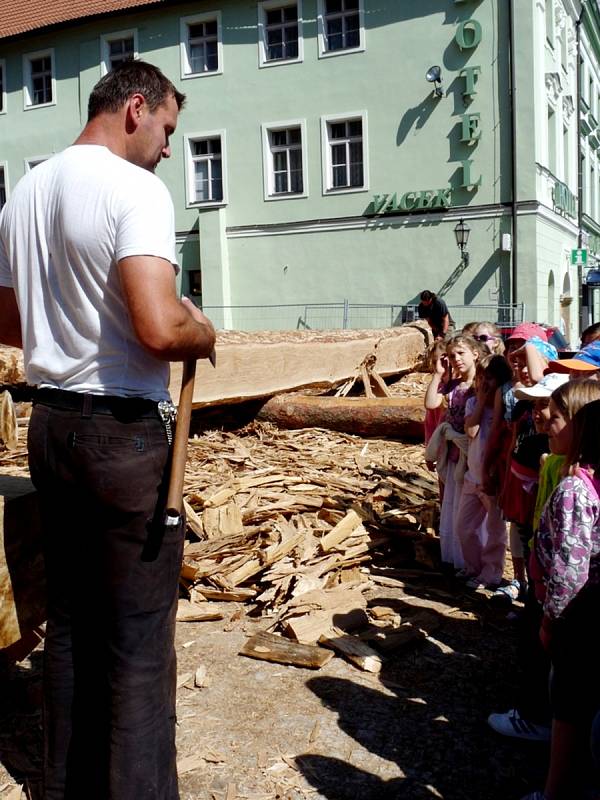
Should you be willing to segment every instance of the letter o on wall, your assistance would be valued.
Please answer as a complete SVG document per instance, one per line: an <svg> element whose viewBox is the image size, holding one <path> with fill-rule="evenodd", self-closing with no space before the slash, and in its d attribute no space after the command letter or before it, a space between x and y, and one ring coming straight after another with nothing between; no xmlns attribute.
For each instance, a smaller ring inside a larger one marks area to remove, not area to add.
<svg viewBox="0 0 600 800"><path fill-rule="evenodd" d="M478 46L482 39L482 28L480 23L476 20L466 20L458 25L455 36L455 40L460 49L473 49Z"/></svg>

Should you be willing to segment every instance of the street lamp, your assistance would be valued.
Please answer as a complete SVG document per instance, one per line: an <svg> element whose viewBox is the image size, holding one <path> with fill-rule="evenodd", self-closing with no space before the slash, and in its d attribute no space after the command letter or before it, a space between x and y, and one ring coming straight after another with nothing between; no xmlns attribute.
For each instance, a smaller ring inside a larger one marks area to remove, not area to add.
<svg viewBox="0 0 600 800"><path fill-rule="evenodd" d="M469 254L466 248L471 230L462 218L454 229L457 247L460 249L462 262L465 267L469 265Z"/></svg>
<svg viewBox="0 0 600 800"><path fill-rule="evenodd" d="M435 96L439 98L443 96L442 82L441 73L441 66L435 65L430 67L426 74L426 80L431 83L435 84L434 88L434 92Z"/></svg>

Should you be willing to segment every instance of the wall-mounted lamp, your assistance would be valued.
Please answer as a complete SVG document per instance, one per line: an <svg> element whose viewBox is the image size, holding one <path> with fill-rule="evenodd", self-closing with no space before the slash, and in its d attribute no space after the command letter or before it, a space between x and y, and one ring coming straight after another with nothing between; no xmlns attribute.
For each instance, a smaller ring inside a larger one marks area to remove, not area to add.
<svg viewBox="0 0 600 800"><path fill-rule="evenodd" d="M434 89L434 93L437 98L442 97L443 95L441 72L440 66L433 66L428 69L426 76L426 80L431 83L435 83Z"/></svg>
<svg viewBox="0 0 600 800"><path fill-rule="evenodd" d="M467 224L461 219L454 229L457 247L460 249L462 262L465 267L469 265L469 254L466 248L471 230Z"/></svg>

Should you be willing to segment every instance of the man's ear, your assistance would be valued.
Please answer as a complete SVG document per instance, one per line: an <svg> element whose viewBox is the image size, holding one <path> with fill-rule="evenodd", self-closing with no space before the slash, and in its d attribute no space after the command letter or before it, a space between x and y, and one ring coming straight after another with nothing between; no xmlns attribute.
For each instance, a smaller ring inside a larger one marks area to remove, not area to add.
<svg viewBox="0 0 600 800"><path fill-rule="evenodd" d="M144 96L142 94L136 93L129 98L127 105L127 114L128 122L133 128L137 128L142 118L145 109L146 103Z"/></svg>

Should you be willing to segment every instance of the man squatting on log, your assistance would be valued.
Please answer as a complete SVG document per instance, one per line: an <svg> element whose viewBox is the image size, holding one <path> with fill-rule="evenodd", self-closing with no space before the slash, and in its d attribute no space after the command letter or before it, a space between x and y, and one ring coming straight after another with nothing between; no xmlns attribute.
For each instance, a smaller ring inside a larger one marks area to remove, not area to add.
<svg viewBox="0 0 600 800"><path fill-rule="evenodd" d="M169 192L153 172L161 159L170 157L169 141L185 98L155 66L131 60L102 78L90 94L87 124L75 144L32 170L17 185L0 217L0 342L23 347L27 381L38 387L29 429L29 464L42 506L48 591L48 619L44 658L44 800L132 800L175 800L179 797L175 761L175 678L174 625L184 526L165 532L162 522L168 472L169 361L209 356L216 338L212 324L190 301L177 299L174 211Z"/></svg>

